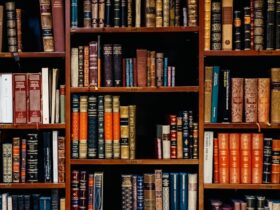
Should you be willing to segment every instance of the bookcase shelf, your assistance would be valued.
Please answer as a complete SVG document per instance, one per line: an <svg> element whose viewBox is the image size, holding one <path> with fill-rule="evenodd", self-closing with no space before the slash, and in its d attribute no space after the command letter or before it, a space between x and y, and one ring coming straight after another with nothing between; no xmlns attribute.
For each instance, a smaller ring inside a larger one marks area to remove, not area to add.
<svg viewBox="0 0 280 210"><path fill-rule="evenodd" d="M71 32L72 34L87 33L155 33L174 32L199 32L199 27L189 27L178 26L174 27L129 27L115 28L111 27L105 28L71 28Z"/></svg>
<svg viewBox="0 0 280 210"><path fill-rule="evenodd" d="M94 159L86 159L82 160L78 159L72 159L71 162L72 165L198 165L199 161L195 159L172 159L168 160L156 159L144 159L124 160L114 160Z"/></svg>
<svg viewBox="0 0 280 210"><path fill-rule="evenodd" d="M152 93L163 92L198 92L198 86L178 86L176 87L103 87L97 88L93 87L77 88L71 88L71 92L74 93L78 93L95 92L100 93L105 92L148 92Z"/></svg>
<svg viewBox="0 0 280 210"><path fill-rule="evenodd" d="M264 50L260 51L250 50L246 51L242 50L238 51L233 51L235 50L229 51L221 50L219 51L204 51L204 56L280 56L280 51L272 50Z"/></svg>
<svg viewBox="0 0 280 210"><path fill-rule="evenodd" d="M65 187L65 183L9 183L11 184L5 183L0 183L0 189L28 189L32 190L33 189L64 189Z"/></svg>
<svg viewBox="0 0 280 210"><path fill-rule="evenodd" d="M204 184L204 189L240 189L249 190L247 189L257 190L261 189L266 190L264 189L270 190L268 189L275 190L280 190L280 184Z"/></svg>
<svg viewBox="0 0 280 210"><path fill-rule="evenodd" d="M0 129L35 129L39 130L44 129L65 129L65 124L0 124Z"/></svg>
<svg viewBox="0 0 280 210"><path fill-rule="evenodd" d="M16 54L21 58L64 58L65 56L65 52L21 52L15 54L8 52L1 52L0 54L0 58L11 58L15 57Z"/></svg>
<svg viewBox="0 0 280 210"><path fill-rule="evenodd" d="M204 123L204 128L207 129L278 129L280 128L280 124L272 123L273 124L259 123Z"/></svg>

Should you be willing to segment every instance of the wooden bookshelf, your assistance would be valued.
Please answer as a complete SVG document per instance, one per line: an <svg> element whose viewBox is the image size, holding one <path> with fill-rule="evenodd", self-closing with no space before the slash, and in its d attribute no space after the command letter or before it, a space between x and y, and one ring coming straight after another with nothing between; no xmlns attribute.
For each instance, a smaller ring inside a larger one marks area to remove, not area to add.
<svg viewBox="0 0 280 210"><path fill-rule="evenodd" d="M0 124L0 129L20 129L24 130L29 129L35 129L39 130L46 129L65 129L65 124Z"/></svg>
<svg viewBox="0 0 280 210"><path fill-rule="evenodd" d="M64 189L65 187L65 183L0 183L0 189L31 189L29 190L38 189Z"/></svg>
<svg viewBox="0 0 280 210"><path fill-rule="evenodd" d="M278 184L204 184L204 188L207 189L222 189L220 190L227 189L231 189L235 190L237 189L250 190L248 189L257 190L261 190L259 189L266 190L270 190L268 189L275 190L280 190L280 185Z"/></svg>
<svg viewBox="0 0 280 210"><path fill-rule="evenodd" d="M65 56L65 52L23 52L15 53L5 52L1 52L0 54L0 58L14 58L15 56L19 56L21 58L64 58Z"/></svg>
<svg viewBox="0 0 280 210"><path fill-rule="evenodd" d="M218 51L204 51L204 56L239 56L241 57L246 56L244 57L253 56L280 56L280 51L272 50L266 50L258 51L250 50L246 51L242 50L238 51L233 51L235 50L229 51L222 50Z"/></svg>
<svg viewBox="0 0 280 210"><path fill-rule="evenodd" d="M276 124L274 123L270 124L262 123L205 123L204 126L205 129L261 129L280 129L280 124Z"/></svg>

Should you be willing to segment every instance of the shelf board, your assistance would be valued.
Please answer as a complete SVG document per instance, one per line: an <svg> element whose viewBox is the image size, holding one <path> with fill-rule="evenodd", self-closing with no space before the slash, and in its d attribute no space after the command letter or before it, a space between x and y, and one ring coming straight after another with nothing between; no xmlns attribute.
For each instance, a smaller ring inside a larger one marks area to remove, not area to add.
<svg viewBox="0 0 280 210"><path fill-rule="evenodd" d="M227 123L204 123L204 128L207 129L280 129L280 124L276 123L269 124L263 123Z"/></svg>
<svg viewBox="0 0 280 210"><path fill-rule="evenodd" d="M244 51L244 50L237 51L231 50L233 51L226 51L222 50L218 51L213 51L209 50L211 51L204 51L204 56L280 56L280 51L272 50L265 50L259 51L249 50Z"/></svg>
<svg viewBox="0 0 280 210"><path fill-rule="evenodd" d="M81 27L75 28L71 28L71 32L72 34L81 33L154 33L158 32L162 33L167 32L199 32L199 27L188 27L180 26L177 26L173 27L122 27L116 28L112 27L96 28L85 28Z"/></svg>
<svg viewBox="0 0 280 210"><path fill-rule="evenodd" d="M65 183L0 183L0 189L61 189L65 188Z"/></svg>
<svg viewBox="0 0 280 210"><path fill-rule="evenodd" d="M74 93L94 92L105 92L103 93L110 92L144 92L149 93L168 92L198 92L199 89L198 86L178 86L174 87L102 87L98 88L92 87L85 87L71 88L71 92Z"/></svg>
<svg viewBox="0 0 280 210"><path fill-rule="evenodd" d="M143 159L127 160L123 160L95 159L72 159L71 162L72 165L198 165L199 163L200 162L196 159L163 159Z"/></svg>
<svg viewBox="0 0 280 210"><path fill-rule="evenodd" d="M0 124L0 129L65 129L65 124Z"/></svg>
<svg viewBox="0 0 280 210"><path fill-rule="evenodd" d="M19 52L21 53L17 53L20 58L64 58L65 56L65 52ZM0 58L12 58L14 57L13 53L7 52L1 52L0 54Z"/></svg>
<svg viewBox="0 0 280 210"><path fill-rule="evenodd" d="M204 189L238 189L251 190L268 189L279 190L280 188L280 184L204 184Z"/></svg>

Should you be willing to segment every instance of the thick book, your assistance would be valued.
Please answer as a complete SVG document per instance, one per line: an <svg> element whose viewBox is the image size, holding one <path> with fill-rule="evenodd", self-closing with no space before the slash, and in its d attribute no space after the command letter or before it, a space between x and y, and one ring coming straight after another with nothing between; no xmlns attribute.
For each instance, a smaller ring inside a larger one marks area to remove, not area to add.
<svg viewBox="0 0 280 210"><path fill-rule="evenodd" d="M16 30L17 36L17 42L18 52L22 52L22 9L18 9L17 7L16 12L16 26L17 32Z"/></svg>
<svg viewBox="0 0 280 210"><path fill-rule="evenodd" d="M263 134L259 133L253 133L252 136L252 184L261 184L263 180L263 153L264 147L263 142L264 144L264 139Z"/></svg>
<svg viewBox="0 0 280 210"><path fill-rule="evenodd" d="M13 111L14 113L14 123L27 123L27 81L26 74L15 73L14 75L13 73L13 83L14 107Z"/></svg>
<svg viewBox="0 0 280 210"><path fill-rule="evenodd" d="M164 54L162 53L156 53L156 83L155 83L157 87L159 87L163 86L163 73L164 63L163 65Z"/></svg>
<svg viewBox="0 0 280 210"><path fill-rule="evenodd" d="M271 122L274 123L280 123L280 114L279 103L278 103L280 99L280 90L279 86L280 82L280 68L271 68L271 113L270 111L271 117Z"/></svg>
<svg viewBox="0 0 280 210"><path fill-rule="evenodd" d="M141 27L141 0L135 0L135 27Z"/></svg>
<svg viewBox="0 0 280 210"><path fill-rule="evenodd" d="M18 51L17 38L16 19L16 9L15 2L11 2L6 2L5 5L5 11L6 17L5 15L7 31L6 29L7 34L7 38L8 42L7 43L9 52L16 52Z"/></svg>
<svg viewBox="0 0 280 210"><path fill-rule="evenodd" d="M114 79L113 86L117 87L121 86L122 82L121 78L122 76L122 46L119 44L114 44L113 47L113 77Z"/></svg>
<svg viewBox="0 0 280 210"><path fill-rule="evenodd" d="M59 92L59 101L60 99L59 105L60 105L59 109L60 119L60 123L65 124L65 108L66 110L65 105L66 105L65 100L66 94L65 85L60 85ZM58 109L55 110L58 111Z"/></svg>
<svg viewBox="0 0 280 210"><path fill-rule="evenodd" d="M221 101L220 118L222 122L230 122L230 105L231 105L230 101L231 97L230 96L231 92L230 88L231 86L230 82L231 82L230 74L231 74L229 69L223 69L221 73L221 80L220 84L221 88L220 87L221 92L220 95Z"/></svg>
<svg viewBox="0 0 280 210"><path fill-rule="evenodd" d="M114 85L113 80L113 61L113 46L110 44L104 44L103 48L104 58L104 86L107 87L112 87Z"/></svg>
<svg viewBox="0 0 280 210"><path fill-rule="evenodd" d="M99 47L96 41L93 41L89 43L89 85L92 86L97 87L98 85L98 80L101 78L98 78L98 47Z"/></svg>
<svg viewBox="0 0 280 210"><path fill-rule="evenodd" d="M239 184L240 182L240 134L238 133L230 133L229 136L229 177L230 175L229 183L234 184Z"/></svg>
<svg viewBox="0 0 280 210"><path fill-rule="evenodd" d="M88 176L87 171L80 171L79 184L79 209L86 209L87 197L87 178Z"/></svg>
<svg viewBox="0 0 280 210"><path fill-rule="evenodd" d="M91 28L92 15L91 11L92 13L91 6L91 0L84 0L83 3L83 27L87 28Z"/></svg>
<svg viewBox="0 0 280 210"><path fill-rule="evenodd" d="M264 48L264 27L265 18L264 15L264 4L265 6L264 0L254 0L254 21L254 32L253 30L254 38L254 50L263 50Z"/></svg>
<svg viewBox="0 0 280 210"><path fill-rule="evenodd" d="M161 0L156 0L156 7L155 5L156 11L156 27L162 27L163 23L163 1Z"/></svg>
<svg viewBox="0 0 280 210"><path fill-rule="evenodd" d="M92 12L91 10L92 16L92 22L91 26L94 28L97 28L98 26L98 14L99 16L98 9L98 0L92 0L91 3Z"/></svg>
<svg viewBox="0 0 280 210"><path fill-rule="evenodd" d="M129 107L127 106L120 106L120 141L121 155L121 159L129 159Z"/></svg>
<svg viewBox="0 0 280 210"><path fill-rule="evenodd" d="M122 174L121 177L121 184L122 202L122 208L125 209L132 209L133 202L132 198L133 194L132 177L132 175L128 175Z"/></svg>
<svg viewBox="0 0 280 210"><path fill-rule="evenodd" d="M27 178L27 182L32 182L30 183L37 182L38 182L39 179L38 174L38 160L39 162L38 155L38 147L39 149L38 134L36 133L31 133L27 134L27 139L26 143L27 149L27 163L26 170Z"/></svg>
<svg viewBox="0 0 280 210"><path fill-rule="evenodd" d="M80 113L79 120L80 118L79 129L79 157L80 159L84 159L87 158L88 154L87 152L88 148L88 109L88 96L80 96Z"/></svg>
<svg viewBox="0 0 280 210"><path fill-rule="evenodd" d="M2 152L3 168L3 183L12 183L13 178L12 175L12 168L13 170L12 161L12 144L10 143L4 143L2 144L2 148L3 154Z"/></svg>
<svg viewBox="0 0 280 210"><path fill-rule="evenodd" d="M266 123L269 122L270 104L270 79L268 78L258 78L258 97L257 95L258 100L257 105L258 109L257 114L258 112L258 122Z"/></svg>
<svg viewBox="0 0 280 210"><path fill-rule="evenodd" d="M232 50L232 35L233 17L233 0L222 0L222 49L225 50Z"/></svg>
<svg viewBox="0 0 280 210"><path fill-rule="evenodd" d="M231 122L242 122L243 116L243 107L244 95L243 97L244 91L244 86L243 88L244 82L244 78L232 78L231 81L232 86L231 87Z"/></svg>
<svg viewBox="0 0 280 210"><path fill-rule="evenodd" d="M278 0L276 0L275 15L276 13L275 18L275 23L276 21L275 28L276 26L275 32L276 30L275 35L276 33L275 41L276 45L275 48L276 50L280 50L280 1Z"/></svg>
<svg viewBox="0 0 280 210"><path fill-rule="evenodd" d="M213 179L213 150L214 132L212 131L205 131L204 134L204 162L203 160L204 166L204 183L212 183Z"/></svg>
<svg viewBox="0 0 280 210"><path fill-rule="evenodd" d="M94 200L94 174L91 174L91 172L88 176L88 183L87 187L88 191L88 205L87 203L88 210L93 210Z"/></svg>
<svg viewBox="0 0 280 210"><path fill-rule="evenodd" d="M197 0L190 0L187 2L188 12L187 10L188 18L188 26L196 26L198 25L197 21L198 23L198 5Z"/></svg>
<svg viewBox="0 0 280 210"><path fill-rule="evenodd" d="M58 189L54 189L52 190L51 191L51 209L54 210L59 210L59 191Z"/></svg>
<svg viewBox="0 0 280 210"><path fill-rule="evenodd" d="M121 0L113 0L113 6L114 10L113 12L114 22L113 20L114 24L114 27L120 27L121 25Z"/></svg>
<svg viewBox="0 0 280 210"><path fill-rule="evenodd" d="M204 92L204 96L205 100L204 105L204 122L211 122L211 113L212 95L212 83L213 67L211 66L206 66L205 69L205 75Z"/></svg>
<svg viewBox="0 0 280 210"><path fill-rule="evenodd" d="M105 0L105 27L111 27L112 22L111 18L112 20L112 4L111 0Z"/></svg>
<svg viewBox="0 0 280 210"><path fill-rule="evenodd" d="M98 134L97 128L98 128L97 104L97 97L93 95L89 95L88 100L88 158L97 158Z"/></svg>
<svg viewBox="0 0 280 210"><path fill-rule="evenodd" d="M64 36L60 35L63 34L64 34L64 1L62 0L52 0L52 12L53 28L54 44L54 48L56 52L64 52L65 50L65 43Z"/></svg>
<svg viewBox="0 0 280 210"><path fill-rule="evenodd" d="M95 184L94 187L94 209L98 210L102 210L103 208L103 177L104 176L103 172L95 172L94 175Z"/></svg>
<svg viewBox="0 0 280 210"><path fill-rule="evenodd" d="M171 155L170 157L171 152L170 149L171 145L170 140L170 125L162 125L162 145L163 159L170 159Z"/></svg>
<svg viewBox="0 0 280 210"><path fill-rule="evenodd" d="M79 113L80 109L79 100L79 95L75 94L72 95L71 106L72 111L71 116L71 132L72 150L72 155L71 155L73 159L78 159L79 157L79 130L80 118Z"/></svg>
<svg viewBox="0 0 280 210"><path fill-rule="evenodd" d="M149 210L154 210L156 206L155 186L155 174L144 174L144 209Z"/></svg>
<svg viewBox="0 0 280 210"><path fill-rule="evenodd" d="M156 0L146 0L145 11L145 17L146 27L155 27L156 25Z"/></svg>
<svg viewBox="0 0 280 210"><path fill-rule="evenodd" d="M212 89L212 100L211 104L212 106L211 115L211 121L212 123L216 123L218 120L218 105L219 87L219 83L220 67L218 66L214 66L213 68L213 72Z"/></svg>
<svg viewBox="0 0 280 210"><path fill-rule="evenodd" d="M234 14L233 20L233 24L234 22L233 27L234 27L233 30L233 34L234 50L241 50L241 34L242 30L241 25L241 11L239 10L235 10L233 16Z"/></svg>
<svg viewBox="0 0 280 210"><path fill-rule="evenodd" d="M252 31L251 26L251 9L248 5L248 7L244 7L244 12L243 10L244 16L244 22L243 20L244 24L242 25L244 25L243 29L244 33L243 38L244 46L244 50L250 50L251 48L251 29Z"/></svg>
<svg viewBox="0 0 280 210"><path fill-rule="evenodd" d="M229 144L229 135L226 133L218 133L218 139L219 157L219 182L220 184L224 184L229 183Z"/></svg>
<svg viewBox="0 0 280 210"><path fill-rule="evenodd" d="M250 184L252 179L252 156L252 139L251 134L247 133L241 133L240 136L240 178L241 176L240 183L243 184Z"/></svg>
<svg viewBox="0 0 280 210"><path fill-rule="evenodd" d="M98 25L101 29L102 28L104 27L105 13L105 1L103 0L99 0L98 3Z"/></svg>
<svg viewBox="0 0 280 210"><path fill-rule="evenodd" d="M111 159L113 156L113 149L112 145L113 139L113 113L112 96L110 95L105 95L104 98L104 132L105 150L105 158L107 159Z"/></svg>
<svg viewBox="0 0 280 210"><path fill-rule="evenodd" d="M271 173L272 155L272 138L264 138L264 142L263 159L263 183L271 183Z"/></svg>
<svg viewBox="0 0 280 210"><path fill-rule="evenodd" d="M197 200L198 184L198 175L194 173L190 173L189 175L188 173L188 209L197 209Z"/></svg>
<svg viewBox="0 0 280 210"><path fill-rule="evenodd" d="M169 16L169 0L163 0L163 27L168 27L169 25L169 19L170 21Z"/></svg>
<svg viewBox="0 0 280 210"><path fill-rule="evenodd" d="M275 4L275 0L267 0L266 3L267 7L265 8L266 10L266 46L266 50L271 50L275 49L275 28L277 27L275 24L275 8L276 10Z"/></svg>
<svg viewBox="0 0 280 210"><path fill-rule="evenodd" d="M244 98L245 104L245 122L257 122L257 103L258 97L257 99L258 93L258 80L255 78L245 78L244 86L245 94Z"/></svg>

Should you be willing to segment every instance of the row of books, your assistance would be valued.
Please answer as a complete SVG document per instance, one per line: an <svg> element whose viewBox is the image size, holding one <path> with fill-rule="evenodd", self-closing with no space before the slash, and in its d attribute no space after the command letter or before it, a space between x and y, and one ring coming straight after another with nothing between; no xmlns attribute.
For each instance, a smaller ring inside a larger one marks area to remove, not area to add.
<svg viewBox="0 0 280 210"><path fill-rule="evenodd" d="M157 125L156 130L156 154L158 159L198 159L198 123L193 122L193 111L183 111L176 115L168 115L168 124L164 125Z"/></svg>
<svg viewBox="0 0 280 210"><path fill-rule="evenodd" d="M60 35L64 33L64 14L63 10L64 8L62 0L57 0L53 1L49 0L39 1L40 5L41 23L41 35L40 39L42 39L43 50L46 52L60 51L64 51L64 36ZM3 27L4 17L6 23L7 43L9 52L19 52L24 51L22 40L22 9L16 8L16 4L13 0L5 3L5 11L3 5L0 5L0 51L2 51L3 39Z"/></svg>
<svg viewBox="0 0 280 210"><path fill-rule="evenodd" d="M121 86L126 87L139 86L143 87L148 86L148 87L165 86L175 86L175 66L170 66L168 57L165 57L164 53L142 49L136 49L136 57L132 58L122 58L123 51L122 53L123 46L119 44L103 44L103 67L101 67L100 53L101 49L100 40L90 42L88 46L81 46L72 48L71 53L71 83L72 87L77 87L100 86L100 82L104 87L119 87ZM103 77L102 82L101 77Z"/></svg>
<svg viewBox="0 0 280 210"><path fill-rule="evenodd" d="M14 123L18 124L35 123L41 123L45 124L54 123L65 123L65 85L58 85L58 81L59 69L55 68L51 70L48 68L42 68L41 73L4 73L0 74L0 102L1 106L0 115L0 123Z"/></svg>
<svg viewBox="0 0 280 210"><path fill-rule="evenodd" d="M231 78L231 72L228 68L221 71L219 66L206 66L205 71L205 122L215 123L219 121L224 122L246 122L250 123L257 122L268 123L266 122L279 123L280 121L280 113L278 109L279 95L278 86L280 75L280 68L271 68L271 78Z"/></svg>
<svg viewBox="0 0 280 210"><path fill-rule="evenodd" d="M2 150L2 157L3 164L1 168L3 176L2 183L14 183L37 182L42 182L65 183L65 137L59 135L57 131L45 131L40 135L37 133L29 133L25 136L21 138L19 137L14 137L10 140L3 140L1 144Z"/></svg>
<svg viewBox="0 0 280 210"><path fill-rule="evenodd" d="M72 98L72 158L78 158L82 159L86 158L113 159L135 159L136 154L136 105L122 106L120 104L120 96L104 95L106 96L100 95L97 96L93 95L81 95L81 96L74 94Z"/></svg>
<svg viewBox="0 0 280 210"><path fill-rule="evenodd" d="M197 26L197 12L198 8L196 0L181 1L181 0L130 0L108 0L104 1L98 0L94 1L86 0L81 4L76 0L71 0L71 26L74 27L82 26L87 28L120 27L139 27L143 26L150 27L185 26ZM79 24L79 17L83 17L83 22ZM80 7L84 8L81 10L77 9ZM78 12L82 10L81 14Z"/></svg>
<svg viewBox="0 0 280 210"><path fill-rule="evenodd" d="M236 198L238 199L233 198L230 203L228 202L224 202L219 199L210 199L211 207L213 209L222 210L226 210L230 209L235 210L257 209L272 210L276 210L280 208L280 204L279 200L272 199L268 199L264 196L260 195L259 196L251 195L245 195L244 198Z"/></svg>
<svg viewBox="0 0 280 210"><path fill-rule="evenodd" d="M264 138L263 133L218 133L216 138L214 138L214 132L210 131L206 131L204 141L204 183L212 183L251 184L271 183L276 184L280 184L280 166L279 162L280 146L280 139Z"/></svg>
<svg viewBox="0 0 280 210"><path fill-rule="evenodd" d="M72 198L71 201L71 207L73 210L82 209L94 210L95 209L103 209L103 197L104 173L102 172L98 172L92 173L85 171L74 170L72 171L72 175L71 184L72 182L71 189Z"/></svg>
<svg viewBox="0 0 280 210"><path fill-rule="evenodd" d="M51 190L51 195L31 194L18 194L4 193L0 194L0 209L3 210L20 210L24 209L33 210L65 210L65 198L60 198L58 190Z"/></svg>
<svg viewBox="0 0 280 210"><path fill-rule="evenodd" d="M280 15L279 0L266 1L262 0L249 0L242 9L237 3L233 8L234 0L205 0L205 50L259 50L280 50Z"/></svg>

